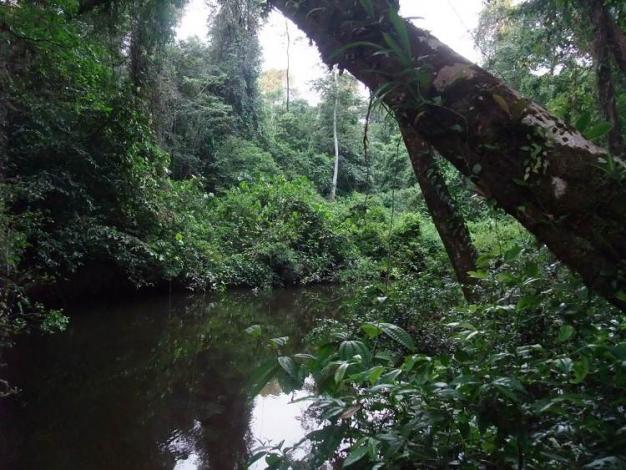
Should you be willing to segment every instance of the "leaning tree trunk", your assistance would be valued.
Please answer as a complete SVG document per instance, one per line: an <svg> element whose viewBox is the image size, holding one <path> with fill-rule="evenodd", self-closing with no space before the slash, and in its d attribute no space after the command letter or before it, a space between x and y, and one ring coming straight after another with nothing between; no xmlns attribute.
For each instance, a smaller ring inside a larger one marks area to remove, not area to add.
<svg viewBox="0 0 626 470"><path fill-rule="evenodd" d="M475 278L471 277L468 273L476 270L477 253L471 239L469 231L461 214L457 211L442 174L434 159L434 150L411 127L403 126L401 130L421 191L432 219L443 243L456 275L457 279L461 285L465 298L469 301L474 299Z"/></svg>
<svg viewBox="0 0 626 470"><path fill-rule="evenodd" d="M603 0L591 0L590 11L594 37L592 47L592 51L596 72L596 79L600 109L604 119L613 126L608 135L609 150L615 155L623 155L623 142L619 117L617 109L611 64L610 23L610 17L605 9Z"/></svg>
<svg viewBox="0 0 626 470"><path fill-rule="evenodd" d="M379 94L393 110L401 126L410 126L465 175L471 178L483 194L493 198L502 208L517 219L564 262L581 276L586 284L620 307L626 309L626 187L619 181L608 178L605 168L606 151L583 138L578 132L531 101L523 98L500 80L453 51L427 32L397 17L397 4L390 9L388 0L331 0L269 0L316 42L325 61L329 64L337 63Z"/></svg>

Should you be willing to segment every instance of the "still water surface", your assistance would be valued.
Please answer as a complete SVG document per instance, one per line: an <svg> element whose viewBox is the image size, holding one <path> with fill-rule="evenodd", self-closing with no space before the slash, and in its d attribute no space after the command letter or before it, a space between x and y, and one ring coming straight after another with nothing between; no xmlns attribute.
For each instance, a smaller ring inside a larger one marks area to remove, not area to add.
<svg viewBox="0 0 626 470"><path fill-rule="evenodd" d="M289 347L296 349L316 318L333 315L338 302L331 289L298 289L259 294L237 291L218 297L154 297L74 312L70 327L64 333L41 338L24 338L13 351L9 361L9 377L22 391L17 397L0 402L0 469L208 469L225 470L242 468L250 449L264 441L295 443L315 427L315 421L305 413L307 402L290 403L293 399L310 394L307 390L285 395L276 383L270 383L252 400L248 395L250 376L257 365L271 354L261 342L243 331L252 324L260 324L265 337L290 336Z"/></svg>

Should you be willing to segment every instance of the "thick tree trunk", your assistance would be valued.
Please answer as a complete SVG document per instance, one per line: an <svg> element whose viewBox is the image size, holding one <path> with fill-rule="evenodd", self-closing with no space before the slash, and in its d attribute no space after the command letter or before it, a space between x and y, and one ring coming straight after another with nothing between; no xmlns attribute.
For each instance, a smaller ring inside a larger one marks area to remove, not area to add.
<svg viewBox="0 0 626 470"><path fill-rule="evenodd" d="M609 26L610 18L605 9L603 0L592 0L590 6L591 19L594 37L592 48L592 53L595 65L600 110L605 120L611 124L612 128L608 135L609 150L615 155L623 155L623 142L619 117L617 109L611 66L611 49L609 37Z"/></svg>
<svg viewBox="0 0 626 470"><path fill-rule="evenodd" d="M404 125L401 130L421 191L432 219L443 243L465 297L469 302L475 298L474 292L475 280L467 272L476 270L477 253L472 241L469 231L461 214L457 211L442 174L434 159L434 150L410 127Z"/></svg>
<svg viewBox="0 0 626 470"><path fill-rule="evenodd" d="M370 3L357 0L270 0L315 41L326 63L338 63L369 87L384 94L384 100L394 111L400 125L412 128L478 186L482 193L494 199L503 209L516 218L563 261L581 276L586 284L625 310L626 302L620 300L626 291L626 187L619 182L608 178L604 166L606 151L583 138L580 134L538 105L525 99L494 76L463 58L428 33L403 20L396 20L386 1L374 0Z"/></svg>
<svg viewBox="0 0 626 470"><path fill-rule="evenodd" d="M338 103L339 88L338 85L338 76L337 71L333 71L334 87L334 97L333 120L333 136L335 157L331 191L330 198L333 202L335 200L336 196L338 182L339 162L339 151L338 132L337 125Z"/></svg>

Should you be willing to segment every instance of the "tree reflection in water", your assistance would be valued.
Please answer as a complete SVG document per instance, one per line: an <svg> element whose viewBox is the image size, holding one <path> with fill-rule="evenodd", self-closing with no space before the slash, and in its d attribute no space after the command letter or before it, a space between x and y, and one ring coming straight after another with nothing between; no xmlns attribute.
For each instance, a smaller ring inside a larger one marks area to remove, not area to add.
<svg viewBox="0 0 626 470"><path fill-rule="evenodd" d="M241 291L231 292L218 299L209 297L164 297L139 300L77 312L68 331L59 335L40 338L25 338L12 352L9 371L12 379L23 391L20 395L0 404L0 468L49 469L73 468L178 469L237 469L244 465L249 448L261 441L285 439L291 444L300 439L314 424L301 422L307 402L287 405L293 397L282 393L276 384L271 384L254 400L248 396L249 377L257 365L271 354L263 344L243 331L252 324L260 324L268 336L290 336L290 347L298 349L301 332L309 331L315 318L331 315L337 306L330 289L298 289L259 294Z"/></svg>

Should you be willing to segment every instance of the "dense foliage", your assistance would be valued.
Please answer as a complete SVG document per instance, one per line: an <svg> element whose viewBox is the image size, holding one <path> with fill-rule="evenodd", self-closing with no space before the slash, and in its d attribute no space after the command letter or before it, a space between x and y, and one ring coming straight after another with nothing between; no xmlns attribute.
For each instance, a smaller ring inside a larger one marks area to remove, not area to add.
<svg viewBox="0 0 626 470"><path fill-rule="evenodd" d="M460 214L467 222L479 253L471 302L464 299L416 182L396 123L363 96L355 79L343 72L336 83L330 73L315 84L321 101L314 105L294 95L286 109L283 71L261 71L258 32L263 20L262 1L214 1L208 39L173 40L183 0L93 1L56 0L47 2L0 1L0 350L18 334L35 328L47 332L63 329L68 320L59 308L86 294L165 287L198 291L243 286L255 289L324 283L351 283L356 293L342 306L339 320L321 321L310 333L302 354L288 355L273 341L271 359L256 373L256 390L275 375L286 391L298 388L312 376L318 392L309 411L320 427L306 437L312 449L302 458L281 446L260 448L251 459L264 459L269 468L313 468L328 462L354 468L624 468L626 464L626 324L618 311L587 290L579 280L482 195L474 194L472 181L459 177L449 164L437 163ZM501 0L485 4L478 35L486 67L600 143L621 130L626 109L626 81L612 62L616 120L607 123L597 80L592 31L583 22L585 11L576 1L558 2L536 0L518 3ZM330 202L334 152L333 119L339 143L338 200ZM626 15L620 2L605 2L612 19L623 27ZM624 182L624 171L609 159L605 177ZM0 380L0 396L14 391ZM256 337L262 333L252 325L247 332Z"/></svg>
<svg viewBox="0 0 626 470"><path fill-rule="evenodd" d="M626 327L616 311L594 297L546 253L517 237L517 242L505 243L503 254L497 246L491 255L481 257L481 270L473 274L481 280L482 302L463 306L456 293L432 274L387 286L369 285L355 300L346 304L340 321L326 321L310 334L311 353L279 358L274 368L286 387L295 387L312 373L320 392L308 411L319 420L320 428L306 436L315 451L303 462L294 461L291 448L260 448L254 458L265 458L271 468L312 468L329 458L355 468L412 468L417 461L420 468L622 468L626 461L624 453L624 408Z"/></svg>
<svg viewBox="0 0 626 470"><path fill-rule="evenodd" d="M3 342L26 326L41 325L46 331L66 324L60 311L49 309L81 296L113 288L125 290L166 283L198 290L240 285L255 287L337 281L342 275L376 277L384 270L390 211L376 202L370 209L352 199L332 207L320 197L328 194L332 167L328 107L334 98L326 93L318 106L297 99L286 114L274 88L258 88L260 53L256 34L262 17L257 2L216 3L208 44L197 39L174 43L173 30L182 2L116 2L81 6L70 0L42 3L23 2L2 4L0 57L2 73L2 162L2 301L0 305ZM341 195L365 188L365 163L360 135L365 107L354 80L346 75L341 78L341 113L342 169L339 187ZM373 151L382 161L395 151L397 161L405 157L392 143L393 126L382 121L372 125ZM376 213L372 220L357 220L369 211ZM410 177L395 187L409 187ZM327 81L319 83L320 91L328 87Z"/></svg>

